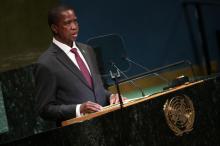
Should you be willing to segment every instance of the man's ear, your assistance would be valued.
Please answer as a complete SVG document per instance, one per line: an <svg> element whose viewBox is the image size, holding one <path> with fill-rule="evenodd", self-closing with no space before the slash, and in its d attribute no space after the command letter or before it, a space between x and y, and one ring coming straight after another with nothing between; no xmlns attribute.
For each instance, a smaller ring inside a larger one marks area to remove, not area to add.
<svg viewBox="0 0 220 146"><path fill-rule="evenodd" d="M57 34L57 26L54 24L52 24L51 27L52 31L56 34Z"/></svg>

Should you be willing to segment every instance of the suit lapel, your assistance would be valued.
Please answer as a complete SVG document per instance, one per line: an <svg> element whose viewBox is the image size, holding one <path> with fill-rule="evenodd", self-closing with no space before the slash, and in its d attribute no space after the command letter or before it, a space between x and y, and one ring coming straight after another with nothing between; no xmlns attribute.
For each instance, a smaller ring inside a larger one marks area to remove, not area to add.
<svg viewBox="0 0 220 146"><path fill-rule="evenodd" d="M58 46L54 45L56 47L54 47L56 50L56 56L58 60L59 61L69 70L74 74L85 84L90 88L86 80L79 69L78 68L69 58Z"/></svg>

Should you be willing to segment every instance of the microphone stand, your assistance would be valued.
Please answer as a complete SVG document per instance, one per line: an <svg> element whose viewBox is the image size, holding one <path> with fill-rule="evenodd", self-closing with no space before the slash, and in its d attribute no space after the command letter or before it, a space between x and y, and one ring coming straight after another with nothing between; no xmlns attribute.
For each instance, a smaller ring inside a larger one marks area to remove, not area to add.
<svg viewBox="0 0 220 146"><path fill-rule="evenodd" d="M112 79L115 83L118 95L121 109L123 108L123 102L120 91L119 86L118 78L120 78L120 73L118 69L114 67L114 63L112 63L112 65L116 70L115 74L114 72L113 74L111 70L110 69L110 74Z"/></svg>
<svg viewBox="0 0 220 146"><path fill-rule="evenodd" d="M141 93L144 98L146 96L143 90L143 89L138 86L131 80L127 82L129 83L133 86L137 88ZM124 73L114 64L113 65L117 70L118 71L127 79L129 79L129 77Z"/></svg>

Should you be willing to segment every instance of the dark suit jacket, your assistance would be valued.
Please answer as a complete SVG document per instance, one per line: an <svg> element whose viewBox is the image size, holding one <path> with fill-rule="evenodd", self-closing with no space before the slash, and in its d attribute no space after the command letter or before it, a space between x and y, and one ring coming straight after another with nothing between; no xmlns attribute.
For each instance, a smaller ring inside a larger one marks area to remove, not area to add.
<svg viewBox="0 0 220 146"><path fill-rule="evenodd" d="M37 108L41 116L45 119L57 121L61 121L66 120L72 118L76 116L76 104L80 104L84 102L89 101L95 102L103 106L108 105L108 100L110 93L105 90L103 86L102 81L98 69L95 55L92 48L84 44L80 43L76 43L77 46L81 51L87 62L90 69L93 82L93 90L89 87L86 80L83 76L80 71L64 52L60 48L53 43L46 52L40 56L35 69L36 88Z"/></svg>

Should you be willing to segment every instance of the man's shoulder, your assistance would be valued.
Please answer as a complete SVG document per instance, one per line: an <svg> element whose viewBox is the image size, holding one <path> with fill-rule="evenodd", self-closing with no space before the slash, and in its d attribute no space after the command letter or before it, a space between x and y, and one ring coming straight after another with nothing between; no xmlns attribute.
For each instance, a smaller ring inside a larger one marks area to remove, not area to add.
<svg viewBox="0 0 220 146"><path fill-rule="evenodd" d="M44 52L41 54L37 61L37 63L44 64L46 64L52 61L56 58L56 55L57 49L55 45L51 44L49 48Z"/></svg>
<svg viewBox="0 0 220 146"><path fill-rule="evenodd" d="M90 48L92 47L87 44L80 42L76 42L76 45L80 47L81 48Z"/></svg>

